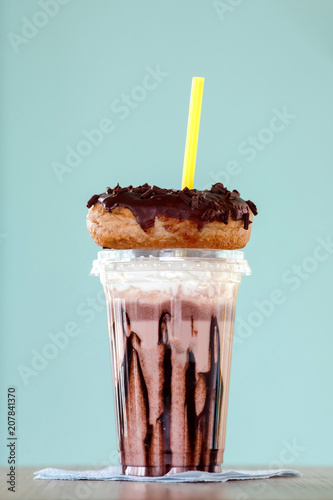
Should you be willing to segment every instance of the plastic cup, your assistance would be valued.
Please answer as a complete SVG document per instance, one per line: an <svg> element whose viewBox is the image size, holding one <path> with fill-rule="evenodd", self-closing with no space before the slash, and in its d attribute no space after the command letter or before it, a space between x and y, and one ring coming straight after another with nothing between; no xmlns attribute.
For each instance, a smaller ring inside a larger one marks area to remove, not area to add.
<svg viewBox="0 0 333 500"><path fill-rule="evenodd" d="M93 264L92 274L99 275L105 292L107 309L113 374L118 446L123 472L130 475L155 476L192 470L219 472L224 450L231 354L236 298L242 275L252 273L242 251L218 251L173 249L156 251L138 250L102 250Z"/></svg>

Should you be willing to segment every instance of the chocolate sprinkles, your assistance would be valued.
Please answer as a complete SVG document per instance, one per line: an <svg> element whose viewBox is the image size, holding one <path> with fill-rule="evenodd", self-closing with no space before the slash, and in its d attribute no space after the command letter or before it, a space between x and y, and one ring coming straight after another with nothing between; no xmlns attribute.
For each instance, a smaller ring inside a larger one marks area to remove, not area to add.
<svg viewBox="0 0 333 500"><path fill-rule="evenodd" d="M92 196L86 206L90 208L97 203L103 204L104 208L111 212L115 207L120 206L128 209L132 212L141 228L145 231L155 223L155 217L166 217L196 222L199 231L206 223L218 221L228 224L229 218L237 221L244 220L244 229L249 229L251 210L254 216L258 214L256 206L251 200L244 201L237 190L230 191L221 183L214 184L210 190L197 191L186 187L182 190L166 189L146 184L136 187L130 186L121 188L118 183L114 188L107 187L104 193Z"/></svg>

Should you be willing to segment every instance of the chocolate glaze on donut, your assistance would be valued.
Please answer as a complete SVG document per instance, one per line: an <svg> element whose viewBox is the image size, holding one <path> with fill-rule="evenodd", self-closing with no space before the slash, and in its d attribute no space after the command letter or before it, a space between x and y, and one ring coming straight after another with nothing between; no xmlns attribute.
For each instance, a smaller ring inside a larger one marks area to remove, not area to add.
<svg viewBox="0 0 333 500"><path fill-rule="evenodd" d="M141 228L145 231L154 225L155 218L164 216L181 220L190 220L195 222L199 230L208 222L218 221L227 224L230 216L234 221L244 219L244 229L248 229L250 210L257 216L257 210L255 204L249 200L245 201L240 198L240 194L237 190L229 191L221 183L217 183L209 190L199 191L195 189L184 188L183 190L165 189L146 184L136 187L130 186L122 188L118 185L112 189L108 187L105 192L99 195L95 195L87 202L88 209L97 203L103 204L104 208L110 212L116 207L120 206L128 209L132 212Z"/></svg>

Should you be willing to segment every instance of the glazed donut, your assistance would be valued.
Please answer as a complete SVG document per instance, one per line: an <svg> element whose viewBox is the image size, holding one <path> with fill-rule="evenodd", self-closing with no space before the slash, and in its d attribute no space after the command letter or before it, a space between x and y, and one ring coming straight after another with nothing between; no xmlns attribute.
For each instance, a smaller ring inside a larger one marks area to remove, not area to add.
<svg viewBox="0 0 333 500"><path fill-rule="evenodd" d="M118 184L114 189L107 188L105 193L93 196L88 202L87 227L94 241L103 248L122 249L151 249L174 248L240 249L246 245L250 238L253 216L257 214L256 206L250 201L246 202L239 197L238 191L234 190L230 192L221 183L217 183L209 190L199 191L186 188L182 190L163 189L146 184L135 188L131 186L122 189Z"/></svg>

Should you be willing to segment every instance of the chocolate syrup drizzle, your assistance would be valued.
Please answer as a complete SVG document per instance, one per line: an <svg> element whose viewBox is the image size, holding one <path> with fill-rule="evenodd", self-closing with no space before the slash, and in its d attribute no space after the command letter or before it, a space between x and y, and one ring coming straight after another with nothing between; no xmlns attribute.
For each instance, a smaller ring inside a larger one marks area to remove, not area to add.
<svg viewBox="0 0 333 500"><path fill-rule="evenodd" d="M220 370L220 342L217 318L212 315L210 324L209 345L209 367L207 372L197 372L195 356L191 349L187 349L187 359L185 371L185 408L187 419L187 431L190 453L187 462L194 465L199 469L213 471L217 463L217 440L220 421L220 406L217 402L222 401L223 389L223 383ZM165 460L163 466L163 473L165 474L172 468L171 431L171 412L172 394L171 390L172 368L171 356L172 352L170 344L167 323L171 317L170 313L166 311L159 317L158 344L163 346L163 359L162 363L163 379L162 394L163 410L157 420L161 427L163 456ZM153 426L150 422L149 399L147 387L144 377L138 353L133 344L134 340L140 345L141 341L136 333L130 330L130 320L127 313L123 312L126 323L123 327L124 335L126 331L131 331L130 335L126 338L125 352L122 364L120 377L117 388L118 408L123 408L120 399L123 390L127 401L132 365L132 357L136 356L141 394L144 402L147 427L146 435L144 440L145 454L145 467L151 466L150 459ZM205 383L205 401L202 411L197 415L195 397L196 388L201 377ZM120 451L124 452L123 436L125 431L124 425L125 421L124 417L120 412ZM199 451L199 464L196 464L195 455ZM214 406L213 423L209 425Z"/></svg>
<svg viewBox="0 0 333 500"><path fill-rule="evenodd" d="M201 413L197 416L195 405L195 390L198 383L196 376L196 363L194 355L190 348L187 352L187 366L185 378L186 382L186 400L185 404L187 413L187 419L189 442L192 454L192 462L194 463L194 454L198 444L200 448L200 464L210 466L209 471L213 472L216 464L217 445L216 441L220 415L218 411L219 405L215 402L222 400L223 388L222 379L220 373L220 342L218 325L216 317L212 315L211 319L209 345L209 368L207 372L202 372L197 375L205 380L206 393L205 402ZM211 407L215 406L216 410L214 416L212 431L212 441L214 448L206 447L209 442L209 420L211 413ZM208 464L205 463L208 450L210 448L210 459ZM196 442L199 438L199 443Z"/></svg>
<svg viewBox="0 0 333 500"><path fill-rule="evenodd" d="M244 229L248 229L250 222L250 210L257 216L257 209L254 203L249 200L245 201L240 198L240 193L236 190L230 191L221 183L215 183L210 190L199 191L195 189L184 188L183 190L165 189L146 184L136 187L130 186L122 188L118 185L112 189L108 187L104 193L92 196L86 206L90 208L97 203L101 203L106 210L110 211L119 206L129 209L134 215L141 228L145 231L154 225L155 217L168 217L183 220L190 220L195 222L199 230L208 222L219 221L227 225L230 217L234 220L244 220Z"/></svg>
<svg viewBox="0 0 333 500"><path fill-rule="evenodd" d="M161 424L162 440L162 447L165 458L165 466L167 470L171 470L171 459L172 455L171 448L170 430L171 426L171 402L172 398L171 389L172 367L171 358L172 351L169 342L169 337L168 333L167 322L171 317L170 313L166 312L163 312L159 320L158 345L163 345L163 379L162 398L164 407L163 411L157 420Z"/></svg>
<svg viewBox="0 0 333 500"><path fill-rule="evenodd" d="M147 422L147 429L144 441L144 445L146 461L146 465L149 466L151 441L152 441L153 427L150 423L149 419L150 413L148 392L140 361L139 355L133 344L135 338L139 345L141 345L141 340L137 334L132 331L128 337L126 335L125 326L123 323L123 332L126 339L126 343L124 357L121 367L121 371L117 389L117 405L121 412L120 415L120 451L124 453L124 446L123 437L125 434L125 419L122 411L123 405L121 399L122 389L125 394L125 401L127 401L129 389L129 385L133 358L135 356L137 365L141 392L144 401L146 422ZM130 320L128 314L122 310L122 317L126 319L126 325L130 330Z"/></svg>

